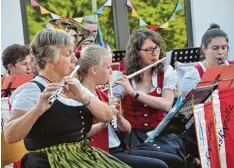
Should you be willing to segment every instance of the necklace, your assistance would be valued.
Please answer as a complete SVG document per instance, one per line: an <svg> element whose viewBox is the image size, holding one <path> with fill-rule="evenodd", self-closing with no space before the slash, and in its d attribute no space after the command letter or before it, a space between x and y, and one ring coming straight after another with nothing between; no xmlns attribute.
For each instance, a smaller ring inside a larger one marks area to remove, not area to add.
<svg viewBox="0 0 234 168"><path fill-rule="evenodd" d="M37 75L40 77L46 80L50 83L54 83L52 81L45 77L41 75Z"/></svg>

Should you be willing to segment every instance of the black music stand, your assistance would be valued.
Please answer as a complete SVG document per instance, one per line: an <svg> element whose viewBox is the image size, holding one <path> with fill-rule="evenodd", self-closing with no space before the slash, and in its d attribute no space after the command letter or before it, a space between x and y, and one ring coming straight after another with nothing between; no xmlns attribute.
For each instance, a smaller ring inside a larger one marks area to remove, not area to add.
<svg viewBox="0 0 234 168"><path fill-rule="evenodd" d="M117 51L113 51L113 54L112 61L115 62L123 61L123 59L125 56L126 51L124 50L115 50Z"/></svg>
<svg viewBox="0 0 234 168"><path fill-rule="evenodd" d="M175 68L175 62L178 61L182 63L186 63L197 62L201 60L202 58L202 57L200 53L200 48L196 47L197 48L191 48L177 49L173 50L171 54L171 59L170 63L173 68Z"/></svg>
<svg viewBox="0 0 234 168"><path fill-rule="evenodd" d="M150 142L154 140L157 137L167 134L171 133L175 133L180 136L183 141L183 146L184 160L185 168L189 167L187 166L188 162L191 158L187 151L188 135L186 130L187 130L191 127L194 122L192 110L192 106L194 105L203 103L208 99L215 89L217 89L218 85L216 82L215 84L202 87L198 87L190 91L183 101L182 102L178 102L174 105L178 107L173 107L173 109L171 110L154 130L148 133L147 132L148 137L145 142Z"/></svg>

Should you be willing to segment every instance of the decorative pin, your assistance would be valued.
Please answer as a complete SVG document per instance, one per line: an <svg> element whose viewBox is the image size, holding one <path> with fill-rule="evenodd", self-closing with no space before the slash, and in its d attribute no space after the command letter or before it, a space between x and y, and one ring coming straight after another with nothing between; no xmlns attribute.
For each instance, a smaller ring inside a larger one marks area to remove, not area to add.
<svg viewBox="0 0 234 168"><path fill-rule="evenodd" d="M156 92L160 95L162 91L161 88L158 87L156 90Z"/></svg>

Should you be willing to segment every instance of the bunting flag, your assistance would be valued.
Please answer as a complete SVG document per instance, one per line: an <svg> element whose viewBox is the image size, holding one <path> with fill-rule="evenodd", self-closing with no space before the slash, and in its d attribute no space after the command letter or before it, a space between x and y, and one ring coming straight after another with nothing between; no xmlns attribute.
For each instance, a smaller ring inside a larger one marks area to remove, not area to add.
<svg viewBox="0 0 234 168"><path fill-rule="evenodd" d="M176 12L183 9L182 5L180 1L181 0L178 0L178 2L174 11L172 15L168 21L162 25L158 27L158 26L151 25L147 27L152 30L157 30L159 28L164 28L162 29L168 28L170 20L171 21L177 20L176 19ZM131 0L127 0L127 4L126 5L131 8L132 8L132 12L131 16L139 18L139 25L142 26L147 26L148 24L141 18L139 16L133 6L131 2Z"/></svg>
<svg viewBox="0 0 234 168"><path fill-rule="evenodd" d="M72 18L66 17L60 17L63 19L68 20L72 20Z"/></svg>
<svg viewBox="0 0 234 168"><path fill-rule="evenodd" d="M176 13L175 11L169 20L170 21L174 21L176 18Z"/></svg>
<svg viewBox="0 0 234 168"><path fill-rule="evenodd" d="M168 22L164 23L164 24L159 27L161 28L168 28L169 22Z"/></svg>
<svg viewBox="0 0 234 168"><path fill-rule="evenodd" d="M40 5L40 10L41 14L46 14L51 13L49 11L41 6Z"/></svg>
<svg viewBox="0 0 234 168"><path fill-rule="evenodd" d="M103 11L104 7L103 5L102 7L95 11L94 14L101 15Z"/></svg>
<svg viewBox="0 0 234 168"><path fill-rule="evenodd" d="M103 6L112 6L112 0L107 0Z"/></svg>
<svg viewBox="0 0 234 168"><path fill-rule="evenodd" d="M130 0L127 0L127 6L131 8L133 8L132 4Z"/></svg>
<svg viewBox="0 0 234 168"><path fill-rule="evenodd" d="M96 23L97 23L96 17L93 15L88 15L84 17L84 20L89 22Z"/></svg>
<svg viewBox="0 0 234 168"><path fill-rule="evenodd" d="M98 31L97 35L98 41L100 46L104 46L104 43L101 30L99 24L98 27Z"/></svg>
<svg viewBox="0 0 234 168"><path fill-rule="evenodd" d="M82 23L82 22L84 19L84 17L80 17L78 18L73 18L73 20L78 21L76 22Z"/></svg>
<svg viewBox="0 0 234 168"><path fill-rule="evenodd" d="M38 3L34 0L30 0L31 7L32 6L40 6L39 3Z"/></svg>
<svg viewBox="0 0 234 168"><path fill-rule="evenodd" d="M139 25L142 26L147 26L148 25L144 20L140 18L139 21Z"/></svg>
<svg viewBox="0 0 234 168"><path fill-rule="evenodd" d="M132 8L132 12L131 16L138 17L139 19L139 16L135 10L136 9Z"/></svg>
<svg viewBox="0 0 234 168"><path fill-rule="evenodd" d="M51 12L50 13L51 17L54 19L60 19L60 16L57 15Z"/></svg>
<svg viewBox="0 0 234 168"><path fill-rule="evenodd" d="M160 27L153 25L149 25L148 28L154 31L158 29Z"/></svg>
<svg viewBox="0 0 234 168"><path fill-rule="evenodd" d="M183 9L182 5L180 1L181 0L179 0L177 5L175 11L176 12L182 9Z"/></svg>

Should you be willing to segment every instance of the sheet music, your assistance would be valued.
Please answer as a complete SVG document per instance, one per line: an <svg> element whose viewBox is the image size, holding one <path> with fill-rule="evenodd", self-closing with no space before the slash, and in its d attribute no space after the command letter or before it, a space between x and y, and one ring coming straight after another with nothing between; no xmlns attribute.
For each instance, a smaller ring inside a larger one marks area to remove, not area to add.
<svg viewBox="0 0 234 168"><path fill-rule="evenodd" d="M148 137L145 142L149 142L153 141L153 139L161 134L161 133L171 121L174 117L178 117L182 115L184 116L182 121L185 126L189 128L188 126L190 125L191 126L193 121L191 121L192 115L192 99L194 104L194 105L204 103L209 97L212 93L217 87L219 85L215 84L213 85L212 85L201 87L196 88L190 91L184 100L181 101L181 97L179 97L176 103L172 109L159 124L154 130L147 133Z"/></svg>

